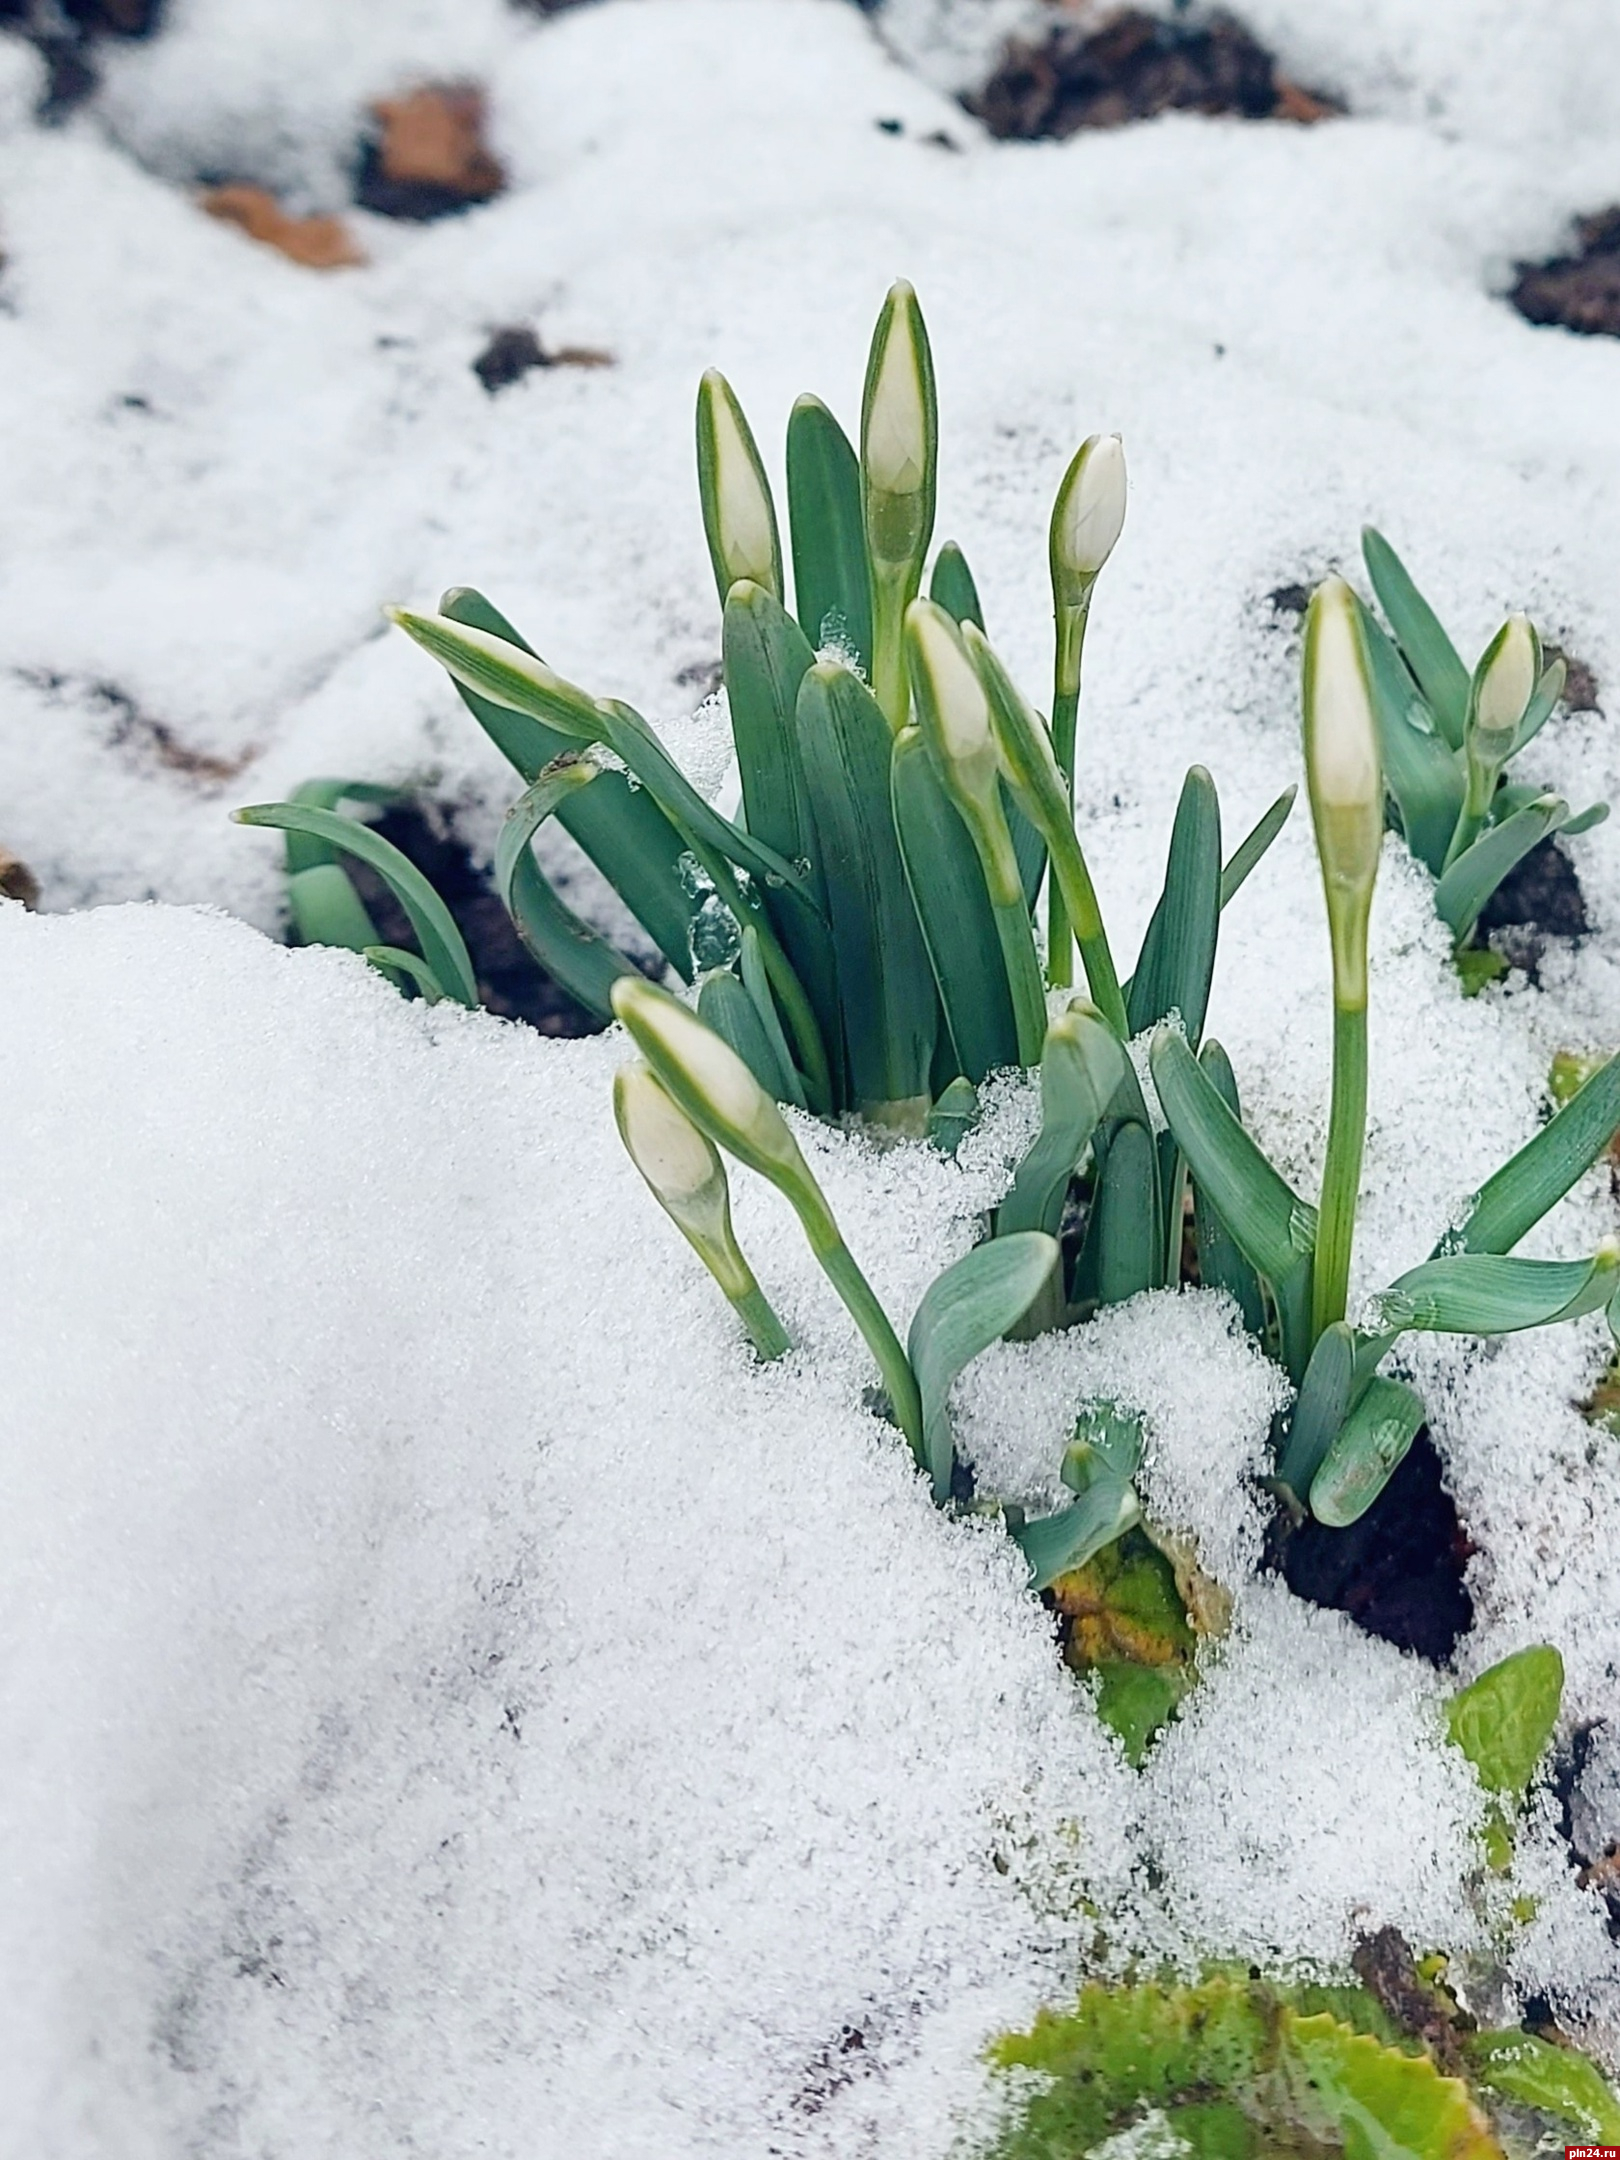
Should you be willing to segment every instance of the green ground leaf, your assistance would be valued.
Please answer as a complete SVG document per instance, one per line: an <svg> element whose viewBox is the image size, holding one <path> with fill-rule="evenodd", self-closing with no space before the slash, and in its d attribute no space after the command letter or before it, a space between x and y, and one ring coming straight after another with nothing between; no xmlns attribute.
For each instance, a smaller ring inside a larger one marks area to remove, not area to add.
<svg viewBox="0 0 1620 2160"><path fill-rule="evenodd" d="M1448 1735L1468 1758L1486 1790L1521 1801L1551 1739L1562 1703L1565 1666L1556 1647L1534 1644L1500 1661L1451 1698L1446 1714Z"/></svg>
<svg viewBox="0 0 1620 2160"><path fill-rule="evenodd" d="M1463 2044L1467 2065L1475 2080L1488 2090L1549 2115L1577 2129L1585 2140L1610 2144L1620 2143L1620 2100L1591 2060L1570 2047L1559 2046L1515 2029L1481 2032L1467 2036Z"/></svg>
<svg viewBox="0 0 1620 2160"><path fill-rule="evenodd" d="M973 1359L1014 1325L1041 1290L1060 1258L1056 1240L1033 1230L981 1244L944 1271L925 1291L908 1332L907 1351L921 1398L926 1460L937 1502L949 1497L954 1459L948 1411L949 1392L958 1376Z"/></svg>

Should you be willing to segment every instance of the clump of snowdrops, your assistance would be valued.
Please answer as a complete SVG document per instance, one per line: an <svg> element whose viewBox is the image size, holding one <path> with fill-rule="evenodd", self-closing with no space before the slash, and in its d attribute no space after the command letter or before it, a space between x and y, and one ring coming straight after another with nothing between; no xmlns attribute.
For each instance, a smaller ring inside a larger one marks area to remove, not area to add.
<svg viewBox="0 0 1620 2160"><path fill-rule="evenodd" d="M1499 1333L1620 1307L1620 1245L1565 1263L1514 1258L1510 1250L1591 1164L1620 1120L1620 1060L1610 1062L1480 1191L1430 1255L1350 1321L1347 1299L1366 1110L1367 926L1389 795L1413 848L1437 854L1437 902L1462 939L1494 881L1550 826L1545 802L1519 803L1501 773L1550 712L1560 681L1522 617L1505 624L1470 679L1387 545L1370 534L1366 556L1398 645L1337 578L1312 598L1305 640L1304 751L1334 959L1333 1110L1319 1204L1294 1193L1245 1132L1231 1062L1203 1033L1222 913L1282 826L1295 790L1286 790L1224 863L1217 790L1201 767L1187 773L1170 838L1163 888L1130 977L1121 979L1073 809L1082 654L1094 593L1124 526L1127 473L1117 436L1083 442L1061 481L1048 530L1054 650L1050 720L1027 700L991 645L966 557L950 543L931 562L938 433L932 356L915 294L897 284L880 312L868 361L858 450L818 398L795 404L785 446L792 611L776 508L753 432L724 377L706 374L697 399L698 490L723 618L723 676L741 783L742 817L727 819L690 785L641 714L567 681L475 590L455 588L432 615L396 609L393 619L448 670L468 708L525 781L496 847L496 883L530 951L589 1008L622 1019L643 1055L616 1080L618 1128L648 1186L712 1273L761 1357L781 1355L789 1339L732 1231L725 1155L780 1188L880 1366L892 1413L943 1506L959 1488L947 1398L963 1366L1000 1335L1080 1323L1103 1305L1180 1282L1189 1175L1199 1280L1228 1291L1298 1392L1277 1433L1276 1485L1331 1526L1353 1522L1381 1491L1424 1419L1415 1389L1379 1369L1409 1329ZM978 1084L1004 1066L1040 1069L1041 1126L982 1242L926 1293L903 1344L841 1236L782 1108L954 1146L976 1115ZM287 830L293 906L301 935L354 946L426 994L476 1001L471 964L449 911L399 853L336 806L376 792L330 780L241 817ZM1033 1523L1009 1513L1039 1585L1081 1565L1139 1522L1140 1421L1099 1403L1083 1410L1062 1469L1074 1501ZM660 990L564 904L532 845L553 815L581 842L695 999ZM338 860L347 851L389 881L418 933L420 956L380 945ZM1126 1046L1146 1034L1161 1131ZM1078 1198L1085 1230L1069 1252L1056 1235ZM1050 999L1071 984L1077 950L1088 994Z"/></svg>

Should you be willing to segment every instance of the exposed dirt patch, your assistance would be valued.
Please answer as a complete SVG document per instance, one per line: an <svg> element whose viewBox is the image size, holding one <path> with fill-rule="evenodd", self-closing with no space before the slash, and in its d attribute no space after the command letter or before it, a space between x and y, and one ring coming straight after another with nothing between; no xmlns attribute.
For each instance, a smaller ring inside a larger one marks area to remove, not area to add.
<svg viewBox="0 0 1620 2160"><path fill-rule="evenodd" d="M386 217L424 222L460 212L503 192L505 171L484 142L485 98L478 86L462 84L428 84L396 99L380 101L371 109L379 132L362 150L355 194L360 205Z"/></svg>
<svg viewBox="0 0 1620 2160"><path fill-rule="evenodd" d="M374 829L401 850L431 882L458 923L473 961L481 1004L495 1015L524 1021L547 1035L574 1037L600 1032L605 1024L582 1007L538 966L522 944L504 907L466 850L431 807L398 804L375 821ZM385 941L413 950L416 942L408 920L384 882L365 865L349 857L344 864Z"/></svg>
<svg viewBox="0 0 1620 2160"><path fill-rule="evenodd" d="M200 208L209 216L235 225L254 240L274 248L292 260L315 270L363 265L367 258L340 217L329 215L293 216L284 211L267 189L249 183L231 183L206 190L198 199Z"/></svg>
<svg viewBox="0 0 1620 2160"><path fill-rule="evenodd" d="M16 24L35 46L47 68L47 85L37 113L41 120L54 124L82 103L94 91L98 79L93 49L98 38L138 39L150 36L160 25L164 0L0 0L0 24Z"/></svg>
<svg viewBox="0 0 1620 2160"><path fill-rule="evenodd" d="M1538 843L1509 874L1484 905L1475 934L1476 943L1489 945L1535 984L1551 939L1579 940L1589 932L1590 924L1574 864L1555 835Z"/></svg>
<svg viewBox="0 0 1620 2160"><path fill-rule="evenodd" d="M1620 335L1620 206L1613 206L1576 222L1574 251L1538 264L1521 263L1509 297L1519 312L1535 325L1557 325L1583 335Z"/></svg>
<svg viewBox="0 0 1620 2160"><path fill-rule="evenodd" d="M0 895L19 901L29 911L37 909L40 897L40 889L38 879L26 863L4 848L0 846Z"/></svg>
<svg viewBox="0 0 1620 2160"><path fill-rule="evenodd" d="M134 697L120 686L107 680L76 678L49 670L17 669L18 676L56 704L75 704L106 715L110 724L105 738L109 747L130 751L138 764L153 764L206 790L219 788L239 777L258 753L253 745L229 758L203 750L186 742L169 724L145 712Z"/></svg>
<svg viewBox="0 0 1620 2160"><path fill-rule="evenodd" d="M1377 1501L1356 1523L1338 1530L1309 1519L1294 1530L1279 1524L1271 1557L1296 1595L1324 1607L1343 1611L1363 1630L1437 1664L1447 1662L1472 1623L1473 1607L1463 1574L1472 1549L1442 1482L1439 1458L1425 1426Z"/></svg>
<svg viewBox="0 0 1620 2160"><path fill-rule="evenodd" d="M1301 89L1278 72L1274 57L1235 17L1219 12L1190 20L1166 20L1135 7L1100 17L1058 19L1042 38L1010 40L991 78L963 103L1002 139L1061 139L1087 128L1112 128L1174 110L1312 123L1340 110L1332 101Z"/></svg>
<svg viewBox="0 0 1620 2160"><path fill-rule="evenodd" d="M544 347L533 327L519 324L495 330L485 348L472 363L473 371L491 395L519 380L532 370L558 367L597 368L615 365L613 354L597 348L566 346L551 350Z"/></svg>

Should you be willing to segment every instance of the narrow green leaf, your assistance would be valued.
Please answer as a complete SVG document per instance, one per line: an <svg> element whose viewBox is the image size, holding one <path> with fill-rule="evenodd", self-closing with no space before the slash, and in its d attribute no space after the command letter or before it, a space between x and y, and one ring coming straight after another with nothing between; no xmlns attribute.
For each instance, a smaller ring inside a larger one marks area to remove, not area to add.
<svg viewBox="0 0 1620 2160"><path fill-rule="evenodd" d="M443 1000L444 993L435 975L419 955L402 948L384 944L373 944L364 948L363 956L379 970L393 977L402 976L414 986L429 1004Z"/></svg>
<svg viewBox="0 0 1620 2160"><path fill-rule="evenodd" d="M1338 1429L1309 1487L1309 1505L1318 1520L1331 1527L1344 1527L1358 1519L1377 1498L1408 1451L1426 1416L1422 1399L1406 1383L1375 1376Z"/></svg>
<svg viewBox="0 0 1620 2160"><path fill-rule="evenodd" d="M1127 1058L1121 1044L1089 1001L1076 999L1048 1026L1041 1062L1041 1126L996 1216L997 1237L1032 1228L1057 1234L1068 1183L1123 1078Z"/></svg>
<svg viewBox="0 0 1620 2160"><path fill-rule="evenodd" d="M613 775L605 774L598 752L571 753L555 761L510 809L498 837L494 865L494 885L525 946L540 967L597 1018L612 1019L611 991L620 976L636 972L631 962L565 905L534 857L531 842L545 820L592 786L601 786Z"/></svg>
<svg viewBox="0 0 1620 2160"><path fill-rule="evenodd" d="M1017 1064L1018 1045L1012 1002L994 918L977 852L958 812L942 788L917 728L906 728L893 744L891 773L893 813L910 891L961 1073L978 1086L991 1071Z"/></svg>
<svg viewBox="0 0 1620 2160"><path fill-rule="evenodd" d="M801 627L813 648L833 644L853 653L863 673L870 675L872 656L871 577L865 542L859 464L856 452L834 416L820 400L806 394L795 403L788 425L786 463L796 607Z"/></svg>
<svg viewBox="0 0 1620 2160"><path fill-rule="evenodd" d="M1372 615L1358 600L1357 609L1367 656L1386 785L1397 806L1408 847L1437 877L1441 872L1463 804L1465 784L1463 763L1436 730L1434 715L1397 649Z"/></svg>
<svg viewBox="0 0 1620 2160"><path fill-rule="evenodd" d="M836 959L837 983L854 1100L865 1107L899 1103L929 1096L937 1007L934 979L896 834L891 783L894 743L883 714L865 686L848 669L829 661L812 665L799 690L796 726L818 841Z"/></svg>
<svg viewBox="0 0 1620 2160"><path fill-rule="evenodd" d="M1608 819L1610 806L1605 802L1591 804L1586 810L1568 818L1561 829L1565 838L1575 837L1600 825Z"/></svg>
<svg viewBox="0 0 1620 2160"><path fill-rule="evenodd" d="M1117 1125L1101 1151L1087 1237L1086 1281L1094 1284L1100 1304L1119 1303L1162 1283L1162 1247L1157 1156L1153 1136L1145 1126L1132 1121Z"/></svg>
<svg viewBox="0 0 1620 2160"><path fill-rule="evenodd" d="M1356 1339L1347 1322L1330 1323L1316 1342L1300 1386L1277 1467L1278 1480L1299 1499L1307 1495L1344 1422L1350 1403L1355 1379Z"/></svg>
<svg viewBox="0 0 1620 2160"><path fill-rule="evenodd" d="M1470 692L1470 675L1452 643L1392 547L1373 527L1366 527L1362 535L1363 554L1374 589L1406 661L1433 712L1444 741L1454 750L1462 746Z"/></svg>
<svg viewBox="0 0 1620 2160"><path fill-rule="evenodd" d="M1236 1244L1213 1202L1194 1178L1194 1221L1200 1281L1205 1287L1225 1290L1239 1306L1247 1331L1258 1338L1263 1331L1265 1318L1263 1297L1256 1272ZM1199 1052L1199 1064L1234 1117L1242 1123L1237 1085L1229 1058L1220 1044L1209 1038Z"/></svg>
<svg viewBox="0 0 1620 2160"><path fill-rule="evenodd" d="M633 784L627 773L607 772L593 787L561 803L557 819L616 891L666 959L685 980L691 977L691 926L699 902L684 872L690 845L646 789ZM498 704L456 680L457 693L492 742L531 787L554 758L578 747L576 740L541 721ZM445 592L440 604L442 615L488 632L532 654L532 648L483 594L465 586Z"/></svg>
<svg viewBox="0 0 1620 2160"><path fill-rule="evenodd" d="M1555 2044L1514 2028L1465 2035L1462 2043L1469 2071L1478 2084L1503 2097L1562 2120L1580 2131L1585 2139L1611 2145L1620 2144L1620 2100L1591 2060L1569 2046Z"/></svg>
<svg viewBox="0 0 1620 2160"><path fill-rule="evenodd" d="M1037 1231L981 1244L938 1276L923 1296L908 1332L907 1351L921 1397L926 1458L936 1501L943 1503L950 1493L954 1457L948 1413L949 1391L964 1367L1014 1325L1041 1290L1059 1259L1057 1241Z"/></svg>
<svg viewBox="0 0 1620 2160"><path fill-rule="evenodd" d="M814 656L801 630L773 596L754 583L738 581L724 603L723 664L733 738L737 754L747 832L801 872L804 891L767 885L761 894L768 915L809 997L824 1041L837 1045L843 1021L817 831L801 750L797 701Z"/></svg>
<svg viewBox="0 0 1620 2160"><path fill-rule="evenodd" d="M953 541L943 544L936 558L930 582L930 598L945 610L958 625L970 621L983 631L984 616L976 585L964 554L958 544Z"/></svg>
<svg viewBox="0 0 1620 2160"><path fill-rule="evenodd" d="M979 1094L970 1081L959 1075L948 1083L934 1104L927 1122L927 1138L943 1154L954 1159L963 1139L977 1122L980 1112Z"/></svg>
<svg viewBox="0 0 1620 2160"><path fill-rule="evenodd" d="M1239 845L1222 869L1220 884L1220 907L1224 911L1269 849L1287 821L1298 792L1296 784L1288 787L1268 808Z"/></svg>
<svg viewBox="0 0 1620 2160"><path fill-rule="evenodd" d="M1435 892L1435 909L1461 943L1470 935L1482 907L1510 871L1546 836L1561 829L1568 821L1569 805L1556 795L1544 794L1500 823L1490 827L1457 857L1439 880Z"/></svg>
<svg viewBox="0 0 1620 2160"><path fill-rule="evenodd" d="M378 930L346 871L334 860L314 862L289 874L287 885L289 909L296 942L301 945L325 945L361 951L380 942Z"/></svg>
<svg viewBox="0 0 1620 2160"><path fill-rule="evenodd" d="M699 988L697 1015L736 1052L768 1094L776 1101L791 1100L787 1078L753 1000L736 976L724 970L707 976Z"/></svg>
<svg viewBox="0 0 1620 2160"><path fill-rule="evenodd" d="M1620 1129L1620 1055L1599 1066L1548 1123L1476 1192L1459 1225L1437 1245L1435 1258L1459 1252L1506 1254L1564 1196L1602 1153Z"/></svg>
<svg viewBox="0 0 1620 2160"><path fill-rule="evenodd" d="M1132 1485L1123 1478L1103 1476L1096 1479L1076 1502L1052 1515L1028 1520L1014 1535L1030 1568L1030 1590L1042 1591L1064 1574L1081 1567L1142 1519L1140 1505Z"/></svg>
<svg viewBox="0 0 1620 2160"><path fill-rule="evenodd" d="M294 803L334 811L345 801L381 806L398 803L404 790L346 778L318 777L298 785L287 799ZM318 864L340 864L340 851L308 834L289 831L285 836L285 865L289 876ZM312 939L307 942L344 942L336 939Z"/></svg>
<svg viewBox="0 0 1620 2160"><path fill-rule="evenodd" d="M366 862L384 878L405 911L420 942L424 958L448 996L476 1010L478 1002L475 972L460 932L448 908L423 875L400 850L367 827L335 813L308 805L276 803L245 807L233 813L236 823L306 833Z"/></svg>
<svg viewBox="0 0 1620 2160"><path fill-rule="evenodd" d="M1540 732L1555 709L1564 689L1567 673L1566 663L1561 657L1552 661L1542 672L1533 695L1517 730L1509 756L1510 761Z"/></svg>
<svg viewBox="0 0 1620 2160"><path fill-rule="evenodd" d="M1204 1188L1239 1246L1259 1273L1275 1286L1309 1261L1314 1244L1315 1210L1297 1196L1259 1150L1197 1062L1182 1035L1163 1026L1155 1034L1150 1053L1153 1078L1160 1103L1197 1182Z"/></svg>
<svg viewBox="0 0 1620 2160"><path fill-rule="evenodd" d="M1149 924L1129 991L1128 1024L1133 1036L1178 1012L1189 1044L1196 1049L1202 1031L1213 973L1221 902L1222 869L1219 802L1212 779L1205 769L1195 765L1186 776L1174 822L1161 896Z"/></svg>
<svg viewBox="0 0 1620 2160"><path fill-rule="evenodd" d="M756 927L749 925L743 929L739 965L743 983L753 1003L788 1091L781 1099L803 1110L807 1105L802 1080L795 1067L771 989L760 934Z"/></svg>
<svg viewBox="0 0 1620 2160"><path fill-rule="evenodd" d="M1548 1261L1472 1253L1454 1254L1422 1263L1373 1300L1366 1330L1378 1334L1409 1330L1492 1335L1563 1322L1607 1306L1620 1283L1620 1242L1605 1240L1590 1261Z"/></svg>

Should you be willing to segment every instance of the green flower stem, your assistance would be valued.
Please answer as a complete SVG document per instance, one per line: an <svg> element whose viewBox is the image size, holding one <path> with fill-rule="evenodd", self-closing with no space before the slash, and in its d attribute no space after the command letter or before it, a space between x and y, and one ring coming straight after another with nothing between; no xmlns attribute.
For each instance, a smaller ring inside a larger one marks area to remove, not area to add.
<svg viewBox="0 0 1620 2160"><path fill-rule="evenodd" d="M790 1339L764 1294L755 1282L750 1290L727 1293L761 1361L769 1362L779 1358L791 1348Z"/></svg>
<svg viewBox="0 0 1620 2160"><path fill-rule="evenodd" d="M921 1467L927 1464L920 1393L910 1363L872 1289L824 1211L818 1220L800 1211L815 1256L859 1328L878 1362L896 1419Z"/></svg>
<svg viewBox="0 0 1620 2160"><path fill-rule="evenodd" d="M1089 611L1089 587L1084 601L1076 606L1060 606L1056 613L1056 649L1052 728L1054 754L1064 778L1072 821L1078 710L1084 640ZM1067 987L1073 983L1070 902L1055 874L1049 879L1047 982L1053 987ZM1092 984L1094 1002L1101 1003Z"/></svg>
<svg viewBox="0 0 1620 2160"><path fill-rule="evenodd" d="M1365 1133L1367 1084L1367 1009L1364 995L1358 1003L1335 999L1332 1093L1329 1130L1314 1258L1312 1304L1312 1337L1319 1337L1328 1325L1345 1318L1351 1257Z"/></svg>
<svg viewBox="0 0 1620 2160"><path fill-rule="evenodd" d="M1089 870L1071 824L1048 835L1053 903L1061 896L1065 902L1063 930L1066 942L1071 930L1079 947L1091 999L1122 1042L1129 1039L1130 1032L1125 1004Z"/></svg>
<svg viewBox="0 0 1620 2160"><path fill-rule="evenodd" d="M1028 911L1021 896L1006 904L993 902L993 913L1013 1006L1020 1064L1026 1068L1037 1068L1041 1061L1047 1020L1045 999Z"/></svg>
<svg viewBox="0 0 1620 2160"><path fill-rule="evenodd" d="M1442 875L1477 838L1484 826L1501 768L1499 764L1487 764L1470 754L1467 761L1467 780L1465 796L1442 867Z"/></svg>
<svg viewBox="0 0 1620 2160"><path fill-rule="evenodd" d="M909 720L911 693L904 646L905 613L918 588L914 566L874 564L872 579L873 623L873 693L893 733L897 735Z"/></svg>

